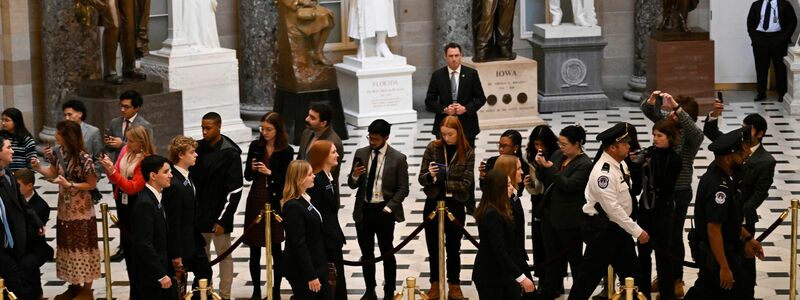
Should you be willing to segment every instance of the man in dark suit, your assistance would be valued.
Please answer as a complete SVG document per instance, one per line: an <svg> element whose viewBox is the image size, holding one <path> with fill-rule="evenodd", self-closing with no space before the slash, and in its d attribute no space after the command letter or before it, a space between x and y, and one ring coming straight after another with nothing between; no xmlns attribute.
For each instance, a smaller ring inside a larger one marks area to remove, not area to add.
<svg viewBox="0 0 800 300"><path fill-rule="evenodd" d="M131 299L177 299L177 293L170 275L175 273L169 258L167 248L167 223L162 201L163 197L162 193L163 189L170 186L172 177L169 164L166 158L156 155L152 155L143 159L141 163L141 170L146 183L133 206L131 216L137 222L132 222L131 235L132 253L130 257L133 263L128 266L132 268L131 291Z"/></svg>
<svg viewBox="0 0 800 300"><path fill-rule="evenodd" d="M353 216L356 226L358 241L362 254L361 260L366 261L374 259L374 249L376 235L381 255L387 255L393 251L393 243L395 222L404 222L404 212L402 203L409 193L409 184L408 165L405 155L391 147L387 143L390 133L391 125L383 119L377 119L368 126L368 134L369 146L358 149L354 155L354 161L351 173L348 177L348 186L352 189L358 189L354 207ZM384 268L384 299L392 299L395 290L396 272L396 261L393 255L383 260ZM364 277L367 289L361 300L378 300L375 291L376 285L374 264L365 264L364 269Z"/></svg>
<svg viewBox="0 0 800 300"><path fill-rule="evenodd" d="M787 53L787 48L797 24L797 18L790 2L786 0L757 0L752 4L747 17L747 26L748 34L751 38L757 78L757 95L754 101L761 101L766 99L767 79L771 62L775 72L778 101L782 102L787 89L786 68L782 59Z"/></svg>
<svg viewBox="0 0 800 300"><path fill-rule="evenodd" d="M197 210L197 227L203 235L206 245L206 255L210 258L210 246L213 241L216 253L221 254L231 246L231 234L233 230L233 217L237 210L242 193L243 181L243 176L241 156L242 151L231 139L220 133L222 122L221 116L215 112L209 112L203 116L201 125L203 137L198 143L196 164L190 168L190 175L196 188ZM229 256L219 263L220 284L219 282L220 296L225 299L230 299L230 294L233 275L233 259Z"/></svg>
<svg viewBox="0 0 800 300"><path fill-rule="evenodd" d="M104 141L108 154L112 161L116 161L118 155L121 148L128 142L125 134L128 128L132 125L141 125L148 129L150 137L153 138L153 130L152 125L139 114L139 112L143 104L143 99L142 95L135 91L130 90L122 93L119 98L120 104L120 110L121 116L111 120L108 130L105 134Z"/></svg>
<svg viewBox="0 0 800 300"><path fill-rule="evenodd" d="M42 224L46 224L49 219L50 213L50 207L36 191L34 186L35 184L35 174L30 169L24 168L23 169L19 169L14 172L14 177L16 178L16 182L22 195L30 207L35 212Z"/></svg>
<svg viewBox="0 0 800 300"><path fill-rule="evenodd" d="M21 299L38 299L42 296L40 267L53 256L53 250L45 243L43 224L32 209L28 206L19 190L14 177L10 170L6 169L11 162L13 151L10 145L10 141L0 137L0 181L0 277L4 278L6 286Z"/></svg>
<svg viewBox="0 0 800 300"><path fill-rule="evenodd" d="M179 136L174 138L169 146L169 159L172 163L172 184L163 191L164 207L168 228L167 234L168 238L168 253L173 265L176 270L191 271L194 275L193 286L197 286L199 279L212 279L212 269L205 251L205 242L199 230L195 227L197 203L195 196L196 188L189 175L189 168L195 164L197 156L196 151L197 143L191 137Z"/></svg>
<svg viewBox="0 0 800 300"><path fill-rule="evenodd" d="M742 125L751 127L751 144L746 146L751 148L752 153L746 161L741 171L740 179L741 197L743 205L744 227L751 235L755 235L755 225L759 218L757 211L758 207L765 201L769 194L769 190L772 186L776 163L775 158L763 148L762 141L767 129L767 122L761 115L753 113L745 117ZM742 290L750 300L754 297L754 291L756 276L756 266L754 257L743 257L743 271L746 278L741 281ZM722 103L718 101L715 105L715 110L710 113L705 122L704 133L710 140L715 141L722 135L718 125L719 118L723 109Z"/></svg>
<svg viewBox="0 0 800 300"><path fill-rule="evenodd" d="M477 112L486 103L486 99L477 70L461 65L462 52L461 47L458 43L450 43L444 49L444 56L447 66L435 71L431 77L425 101L426 110L435 114L433 129L433 135L439 136L440 124L443 118L449 115L456 115L464 128L465 137L473 148L475 147L475 138L480 131Z"/></svg>

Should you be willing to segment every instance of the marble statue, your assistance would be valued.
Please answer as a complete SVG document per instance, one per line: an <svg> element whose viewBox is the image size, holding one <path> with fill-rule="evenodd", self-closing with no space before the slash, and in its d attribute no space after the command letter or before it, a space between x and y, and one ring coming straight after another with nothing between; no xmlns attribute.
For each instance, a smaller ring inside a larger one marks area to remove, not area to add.
<svg viewBox="0 0 800 300"><path fill-rule="evenodd" d="M397 36L397 32L394 11L394 0L349 0L349 19L348 36L359 41L357 56L360 60L371 54L373 48L376 56L390 58L393 56L386 42L386 37L393 37Z"/></svg>
<svg viewBox="0 0 800 300"><path fill-rule="evenodd" d="M671 31L688 32L690 31L687 24L688 20L688 13L696 8L700 0L663 0L663 9L662 14L663 20L659 28L661 31Z"/></svg>
<svg viewBox="0 0 800 300"><path fill-rule="evenodd" d="M102 40L103 64L104 80L109 83L116 84L122 84L123 78L134 79L144 79L147 77L135 68L136 59L142 57L148 50L149 41L147 27L149 20L150 0L134 0L128 1L106 0L91 0L91 4L100 14L101 25L104 29ZM120 48L123 62L122 67L122 76L119 76L116 70L116 55L118 43Z"/></svg>
<svg viewBox="0 0 800 300"><path fill-rule="evenodd" d="M594 0L571 0L573 12L573 20L575 25L585 27L597 26L598 23L595 10ZM563 14L561 7L561 0L549 0L549 8L552 18L551 24L555 26L561 25Z"/></svg>
<svg viewBox="0 0 800 300"><path fill-rule="evenodd" d="M493 60L512 60L516 58L516 53L512 52L513 40L513 18L516 5L516 0L473 0L473 30L475 49L474 57L472 58L474 62L483 62Z"/></svg>
<svg viewBox="0 0 800 300"><path fill-rule="evenodd" d="M185 39L194 47L203 48L220 48L219 36L218 35L215 15L217 4L217 0L184 0L173 2L173 5L182 5L182 15L177 20L182 23L180 26Z"/></svg>

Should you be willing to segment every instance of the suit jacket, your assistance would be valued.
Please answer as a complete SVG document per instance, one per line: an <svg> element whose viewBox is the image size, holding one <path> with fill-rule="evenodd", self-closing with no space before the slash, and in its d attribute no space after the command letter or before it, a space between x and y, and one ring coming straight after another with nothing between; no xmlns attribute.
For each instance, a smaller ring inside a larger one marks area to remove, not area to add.
<svg viewBox="0 0 800 300"><path fill-rule="evenodd" d="M778 33L784 36L787 44L791 44L791 38L797 25L797 17L790 2L786 0L778 0L778 12L781 29ZM763 34L765 33L755 30L761 25L761 10L764 0L758 0L753 2L749 11L747 18L747 29L751 40L755 40L759 34Z"/></svg>
<svg viewBox="0 0 800 300"><path fill-rule="evenodd" d="M123 147L127 141L127 140L123 131L123 117L121 116L111 120L109 126L107 134L114 137L120 137L123 141ZM151 139L154 139L153 130L151 123L143 118L141 114L137 114L133 121L132 121L131 125L141 125L148 129ZM119 152L121 148L117 149L105 146L106 150L108 154L112 161L116 161L117 157L119 156Z"/></svg>
<svg viewBox="0 0 800 300"><path fill-rule="evenodd" d="M197 205L197 228L202 232L212 232L215 223L225 228L225 233L231 233L233 229L233 217L236 212L241 198L243 183L243 176L241 156L241 149L227 136L223 135L222 140L215 145L210 145L204 140L199 141L197 150L198 156L196 163L190 170L190 176L195 184Z"/></svg>
<svg viewBox="0 0 800 300"><path fill-rule="evenodd" d="M388 144L383 164L382 173L375 176L381 178L381 193L387 206L392 212L396 221L401 222L405 221L402 203L409 194L409 181L407 157L403 154L390 146ZM353 214L353 218L355 222L359 222L363 220L363 207L366 200L366 195L368 175L368 171L363 174L357 179L353 179L352 170L348 178L348 186L352 189L357 189ZM355 161L361 161L365 168L370 160L370 155L373 150L369 147L364 147L357 150L354 155L354 162L351 170L355 169Z"/></svg>
<svg viewBox="0 0 800 300"><path fill-rule="evenodd" d="M50 206L46 202L34 189L34 193L31 198L28 202L28 204L34 211L38 217L42 224L46 224L49 219L51 210Z"/></svg>
<svg viewBox="0 0 800 300"><path fill-rule="evenodd" d="M102 153L105 149L103 142L102 136L98 128L89 124L85 122L81 122L81 128L85 150L88 153L95 157ZM99 160L94 160L96 174L101 174L102 168Z"/></svg>
<svg viewBox="0 0 800 300"><path fill-rule="evenodd" d="M762 143L756 151L754 151L746 161L742 170L743 173L738 176L741 180L740 184L743 207L743 215L747 224L755 224L758 220L757 208L764 202L769 195L769 190L772 186L775 172L776 160L769 152L767 152ZM716 140L722 133L718 127L718 120L711 120L707 118L705 123L703 132L712 141Z"/></svg>
<svg viewBox="0 0 800 300"><path fill-rule="evenodd" d="M437 179L435 183L428 170L429 162L445 163L444 154L444 145L437 147L434 141L429 143L423 155L423 159L420 168L418 179L428 199L444 199L447 190L454 195L452 196L461 203L466 202L471 194L474 182L474 171L475 157L472 149L466 150L466 157L463 164L457 164L458 156L453 159L454 164L449 164L446 172L446 176L440 172L436 175ZM446 179L445 184L439 184Z"/></svg>
<svg viewBox="0 0 800 300"><path fill-rule="evenodd" d="M547 221L551 222L554 228L575 228L580 227L584 218L582 207L586 202L583 187L587 185L593 164L590 158L586 154L581 154L574 158L563 171L560 170L562 162L567 159L559 150L552 155L552 160L553 166L543 171L545 187L544 199L540 204L541 208L537 210L542 212L540 218Z"/></svg>
<svg viewBox="0 0 800 300"><path fill-rule="evenodd" d="M317 140L327 140L332 142L336 148L339 155L338 164L331 172L337 184L335 188L338 194L339 188L338 184L340 168L344 155L344 150L342 141L331 125L326 130L321 133ZM308 160L308 154L315 131L314 131L306 127L302 134L297 155L297 160Z"/></svg>
<svg viewBox="0 0 800 300"><path fill-rule="evenodd" d="M477 70L462 65L458 87L457 102L461 104L466 108L467 112L462 115L458 116L461 123L464 128L465 135L474 138L480 131L477 112L485 103L486 99ZM446 66L433 72L429 85L425 101L426 110L434 113L435 117L433 127L433 134L438 136L440 124L443 118L447 116L443 112L444 108L453 103L451 85L449 76L449 68Z"/></svg>
<svg viewBox="0 0 800 300"><path fill-rule="evenodd" d="M195 190L194 185L177 170L173 166L172 171L173 176L170 187L163 190L163 204L166 215L167 225L167 244L168 254L170 259L183 258L184 264L191 258L195 257L201 253L205 257L205 242L199 230L195 227L196 219L196 208Z"/></svg>
<svg viewBox="0 0 800 300"><path fill-rule="evenodd" d="M324 171L321 171L316 174L313 187L307 190L307 194L311 197L311 203L319 210L322 215L323 223L323 237L326 250L332 250L341 249L345 243L345 238L338 217L338 213L340 206L340 198L338 193L334 187L335 182L330 181Z"/></svg>
<svg viewBox="0 0 800 300"><path fill-rule="evenodd" d="M150 188L145 188L140 194L133 206L131 217L136 222L131 222L132 263L127 266L132 269L133 280L131 279L132 285L143 288L160 287L159 279L175 273L168 255L167 242L167 222L163 210L159 208L159 204Z"/></svg>
<svg viewBox="0 0 800 300"><path fill-rule="evenodd" d="M505 218L494 208L488 208L480 218L478 225L480 244L475 259L472 279L476 284L485 285L506 285L510 283L514 283L516 278L523 273L517 265L518 258L515 257L515 252L512 248L514 237L514 224Z"/></svg>
<svg viewBox="0 0 800 300"><path fill-rule="evenodd" d="M316 279L325 280L327 275L328 261L323 240L323 224L318 214L310 207L310 203L301 197L286 202L283 207L284 220L283 224L286 235L286 242L283 254L282 269L286 278L300 280L306 282Z"/></svg>

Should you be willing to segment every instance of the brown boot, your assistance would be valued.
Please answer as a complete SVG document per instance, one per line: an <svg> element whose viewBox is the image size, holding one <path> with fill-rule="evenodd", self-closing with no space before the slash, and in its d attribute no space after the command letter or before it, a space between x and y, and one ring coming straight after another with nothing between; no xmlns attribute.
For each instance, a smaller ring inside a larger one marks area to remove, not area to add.
<svg viewBox="0 0 800 300"><path fill-rule="evenodd" d="M91 288L84 287L79 290L79 291L77 295L72 299L76 300L94 300L93 291Z"/></svg>
<svg viewBox="0 0 800 300"><path fill-rule="evenodd" d="M461 300L465 299L462 292L459 284L449 284L449 288L447 300Z"/></svg>
<svg viewBox="0 0 800 300"><path fill-rule="evenodd" d="M674 293L676 298L680 298L684 297L685 293L684 288L684 284L683 280L679 280L681 279L675 281L674 289Z"/></svg>
<svg viewBox="0 0 800 300"><path fill-rule="evenodd" d="M80 292L81 288L80 286L76 285L69 285L67 290L63 293L58 295L53 298L55 300L71 300Z"/></svg>
<svg viewBox="0 0 800 300"><path fill-rule="evenodd" d="M431 300L438 300L440 297L439 283L440 282L436 281L431 283L431 287L430 288L426 294L428 299Z"/></svg>

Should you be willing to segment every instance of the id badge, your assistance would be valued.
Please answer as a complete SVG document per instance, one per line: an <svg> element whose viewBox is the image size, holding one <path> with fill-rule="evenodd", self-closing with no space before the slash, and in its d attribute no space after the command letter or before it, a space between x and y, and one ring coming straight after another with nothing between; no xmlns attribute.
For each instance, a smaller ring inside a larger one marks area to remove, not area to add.
<svg viewBox="0 0 800 300"><path fill-rule="evenodd" d="M123 192L121 195L121 203L124 205L128 205L128 194L127 194Z"/></svg>

